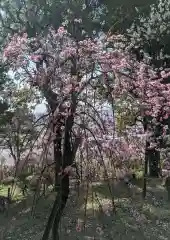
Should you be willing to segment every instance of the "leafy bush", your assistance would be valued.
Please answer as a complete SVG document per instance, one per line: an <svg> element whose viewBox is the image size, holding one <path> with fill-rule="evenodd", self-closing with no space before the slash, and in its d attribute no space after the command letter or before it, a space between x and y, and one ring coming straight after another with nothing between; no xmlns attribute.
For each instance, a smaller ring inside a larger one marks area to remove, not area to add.
<svg viewBox="0 0 170 240"><path fill-rule="evenodd" d="M15 181L16 181L14 177L10 176L8 177L2 181L2 184L6 185L10 185L15 183Z"/></svg>

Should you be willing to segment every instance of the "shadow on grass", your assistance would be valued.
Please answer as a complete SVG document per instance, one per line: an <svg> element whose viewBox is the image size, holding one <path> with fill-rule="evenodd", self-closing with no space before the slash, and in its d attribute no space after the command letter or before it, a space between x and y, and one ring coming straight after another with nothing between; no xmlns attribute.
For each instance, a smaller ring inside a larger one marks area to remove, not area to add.
<svg viewBox="0 0 170 240"><path fill-rule="evenodd" d="M170 216L168 208L166 204L157 207L148 199L144 201L141 200L141 194L137 193L135 197L131 196L132 193L124 183L114 186L112 185L111 193L107 183L103 182L98 182L91 184L88 188L84 187L80 187L78 195L77 189L73 188L61 221L60 228L60 239L63 240L67 239L76 240L88 240L93 239L97 240L101 239L128 240L134 239L137 240L150 239L152 240L159 239L169 240L170 230L169 225ZM34 197L30 196L26 199L12 205L10 211L6 224L4 224L4 218L0 215L0 226L8 228L2 239L23 240L40 240L55 197L54 192L45 198L40 199L40 200L36 206L34 217L31 216L31 210ZM76 230L77 220L81 219L84 223L80 232ZM112 212L112 195L113 193L117 205L116 212ZM148 183L149 185L148 192L150 187L152 190L152 183ZM140 188L140 183L135 185ZM155 189L159 190L158 185Z"/></svg>
<svg viewBox="0 0 170 240"><path fill-rule="evenodd" d="M86 218L88 223L90 221L94 224L87 224L86 233L88 232L89 236L94 236L96 240L98 235L96 232L97 226L101 226L104 232L104 239L165 239L169 239L170 230L169 226L170 214L170 204L167 203L166 198L166 192L164 188L159 184L160 180L158 180L156 184L154 179L153 181L148 181L148 187L147 191L150 195L146 200L142 200L142 196L141 191L135 193L135 197L131 195L132 192L127 188L126 184L122 183L113 188L113 185L111 191L106 182L94 183L93 186L93 190L95 193L95 198L98 198L101 203L103 199L111 200L113 195L117 206L117 210L115 214L108 216L105 213L101 212L99 206L97 210L98 201L93 197L93 203L92 201L92 197L90 197L90 201L87 201L86 206ZM132 182L142 191L143 182L140 180ZM81 212L79 213L83 219L84 215L83 216L85 208L81 207ZM159 202L159 197L161 197L163 204L156 205L155 201ZM79 239L84 239L80 237Z"/></svg>
<svg viewBox="0 0 170 240"><path fill-rule="evenodd" d="M136 216L134 216L135 211L140 213L138 215L144 215L143 211L143 205L137 206L132 200L129 195L129 191L127 190L126 186L122 186L123 189L117 188L114 193L118 197L114 199L119 202L119 206L114 214L110 207L112 197L109 189L106 183L101 183L94 183L92 187L89 187L89 190L81 192L81 197L82 201L80 201L81 205L77 205L76 211L73 211L72 202L73 201L69 202L69 212L63 217L62 222L62 227L60 236L62 240L67 239L117 239L115 240L137 239L141 240L146 239L158 239L157 236L161 238L162 235L157 233L152 232L154 224L151 220L150 224L146 216L142 216L143 220L136 220ZM82 219L85 223L85 228L80 232L76 232L76 219L78 218ZM100 205L102 205L102 209L101 211ZM88 191L88 197L86 196Z"/></svg>
<svg viewBox="0 0 170 240"><path fill-rule="evenodd" d="M131 196L131 192L133 191L129 191L129 189L126 183L122 181L116 182L117 183L110 182L110 184L109 185L107 181L102 181L104 182L97 183L95 184L94 182L93 187L94 191L98 192L99 194L104 196L105 197L112 199L112 197L117 198L129 198ZM143 180L139 179L140 180L136 179L131 181L132 185L139 187L137 188L142 188L143 184Z"/></svg>
<svg viewBox="0 0 170 240"><path fill-rule="evenodd" d="M39 232L43 231L44 227L45 224L51 209L54 198L55 197L50 195L47 197L43 197L36 203L35 208L36 209L31 209L34 207L33 203L34 199L34 195L30 195L23 199L16 201L14 201L10 206L7 216L6 213L0 213L0 236L0 240L12 239L13 240L34 239L34 235ZM2 239L1 235L4 235Z"/></svg>

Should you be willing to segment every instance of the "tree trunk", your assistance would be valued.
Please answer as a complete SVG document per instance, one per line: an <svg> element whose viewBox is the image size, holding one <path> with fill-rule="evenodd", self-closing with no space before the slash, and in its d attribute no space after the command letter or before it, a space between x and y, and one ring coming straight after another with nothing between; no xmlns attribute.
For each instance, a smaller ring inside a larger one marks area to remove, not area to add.
<svg viewBox="0 0 170 240"><path fill-rule="evenodd" d="M146 148L145 151L145 157L144 168L144 172L143 187L143 198L147 197L146 196L146 191L147 181L148 167L148 153ZM147 144L146 142L146 146L147 148Z"/></svg>
<svg viewBox="0 0 170 240"><path fill-rule="evenodd" d="M59 190L61 190L59 194L60 194L60 199L58 205L58 207L55 217L52 230L52 239L55 240L59 240L59 232L58 234L59 223L64 209L66 205L69 194L69 177L70 176L66 175L62 178L61 185L61 189Z"/></svg>
<svg viewBox="0 0 170 240"><path fill-rule="evenodd" d="M57 195L55 201L53 205L53 207L51 211L50 215L48 219L48 221L43 234L42 239L43 240L48 240L50 232L51 229L54 222L56 212L58 207L59 195Z"/></svg>
<svg viewBox="0 0 170 240"><path fill-rule="evenodd" d="M67 201L69 194L69 175L68 175L63 172L59 187L59 192L60 198L58 204L58 208L56 212L54 221L52 229L52 232L53 240L59 240L59 235L58 230L59 224L62 214L63 211L67 202ZM67 166L71 166L73 162L73 154L74 156L73 150L73 146L71 146L71 135L70 131L72 127L73 123L73 116L69 116L66 121L65 128L64 138L63 145L63 155L61 152L62 157L61 161L61 165L60 165L63 171Z"/></svg>
<svg viewBox="0 0 170 240"><path fill-rule="evenodd" d="M59 236L58 229L60 220L68 198L69 194L69 176L67 175L63 176L62 176L60 188L60 190L57 194L54 204L46 226L42 239L43 240L48 240L50 232L51 228L52 230L52 232L53 240L59 240Z"/></svg>
<svg viewBox="0 0 170 240"><path fill-rule="evenodd" d="M56 133L56 138L54 142L54 146L55 166L55 188L57 192L57 196L53 206L53 208L50 215L43 235L42 240L48 240L51 228L52 232L53 240L57 240L59 239L59 235L58 231L59 223L69 195L69 176L63 172L62 175L59 175L59 171L60 173L62 169L63 171L67 166L71 166L73 162L73 156L74 156L72 147L71 146L71 138L70 129L72 126L72 121L70 126L69 123L70 125L69 117L66 122L63 146L61 144L61 132L59 128L58 129ZM71 120L73 119L70 116Z"/></svg>
<svg viewBox="0 0 170 240"><path fill-rule="evenodd" d="M55 173L55 188L57 195L50 215L43 235L42 240L48 240L51 228L52 232L53 240L58 240L59 238L58 227L59 229L59 223L64 209L66 205L69 194L69 175L64 172L65 168L69 166L72 166L76 151L80 141L75 140L74 145L72 139L72 127L74 123L74 115L76 108L77 95L72 94L72 104L70 108L70 114L65 120L59 114L56 122L53 126L53 131L55 135L54 146ZM65 121L64 126L65 128L64 137L61 130L61 126L63 126L63 120ZM59 111L62 112L62 107ZM54 109L51 105L51 109ZM77 142L77 148L75 146ZM62 175L58 174L62 172Z"/></svg>
<svg viewBox="0 0 170 240"><path fill-rule="evenodd" d="M168 187L167 190L168 198L168 202L170 202L170 187Z"/></svg>
<svg viewBox="0 0 170 240"><path fill-rule="evenodd" d="M159 177L160 172L159 172L160 156L160 152L155 149L151 149L153 150L148 150L148 154L149 170L149 176L152 177L157 177L155 178Z"/></svg>
<svg viewBox="0 0 170 240"><path fill-rule="evenodd" d="M162 127L159 125L155 127L154 128L153 124L145 117L144 116L143 123L145 134L147 131L151 133L150 138L146 140L145 153L145 159L147 159L147 166L149 163L149 174L148 174L148 170L147 168L147 172L144 173L150 176L151 177L159 177L160 171L159 164L160 166L160 151L156 150L156 147L159 147L160 147L160 142L157 141L157 138L161 136ZM157 144L155 145L157 146L153 148L150 148L152 143L153 144Z"/></svg>
<svg viewBox="0 0 170 240"><path fill-rule="evenodd" d="M59 176L60 168L62 165L62 161L61 144L62 138L61 131L59 128L58 131L55 132L55 127L53 130L56 135L56 139L53 141L54 149L54 154L55 170L55 177L54 190L57 192L59 189Z"/></svg>

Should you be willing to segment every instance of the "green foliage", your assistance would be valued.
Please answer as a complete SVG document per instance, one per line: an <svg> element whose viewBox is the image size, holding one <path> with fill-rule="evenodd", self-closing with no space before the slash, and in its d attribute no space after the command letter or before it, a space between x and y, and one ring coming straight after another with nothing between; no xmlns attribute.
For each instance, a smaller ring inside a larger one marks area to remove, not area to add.
<svg viewBox="0 0 170 240"><path fill-rule="evenodd" d="M38 1L39 0L33 1L34 0L28 1L22 1L24 2L18 1L2 1L0 8L5 12L1 15L2 27L5 29L4 34L5 36L7 32L26 31L29 36L35 36L36 33L41 33L41 32L45 33L48 27L51 26L57 29L63 22L67 22L69 30L72 34L76 34L75 30L75 26L74 19L77 18L77 19L82 18L83 20L83 24L82 29L87 30L88 28L88 32L92 32L95 22L93 25L91 16L93 15L93 9L89 6L91 5L85 6L86 1L82 0L83 1L77 1L73 0L68 2L64 0ZM77 28L77 34L79 32Z"/></svg>
<svg viewBox="0 0 170 240"><path fill-rule="evenodd" d="M10 80L8 76L7 75L8 67L5 65L1 63L0 64L0 117L1 119L1 115L5 113L4 112L9 108L9 105L7 99L6 100L5 96L7 89L7 84L11 83L10 82Z"/></svg>
<svg viewBox="0 0 170 240"><path fill-rule="evenodd" d="M7 81L8 80L9 81L10 80L7 76L8 66L4 64L0 63L0 90L2 91L4 89L4 85Z"/></svg>
<svg viewBox="0 0 170 240"><path fill-rule="evenodd" d="M18 175L17 180L17 185L23 192L29 185L29 181L30 173L26 171L25 172L23 171L22 173Z"/></svg>
<svg viewBox="0 0 170 240"><path fill-rule="evenodd" d="M136 116L133 111L128 110L126 111L127 110L122 110L122 112L119 111L117 114L116 119L116 124L118 132L121 132L127 129L125 128L127 127L135 124L136 120Z"/></svg>
<svg viewBox="0 0 170 240"><path fill-rule="evenodd" d="M28 183L29 179L28 177L30 176L30 173L26 171L25 172L23 171L22 173L18 175L18 180L23 182Z"/></svg>
<svg viewBox="0 0 170 240"><path fill-rule="evenodd" d="M169 43L170 33L170 0L159 0L158 2L150 6L150 11L148 16L141 12L136 18L131 27L128 31L128 36L130 37L131 47L135 47L144 52L145 55L151 57L151 61L153 65L157 68L164 67L162 66L170 67L170 47Z"/></svg>
<svg viewBox="0 0 170 240"><path fill-rule="evenodd" d="M20 161L24 154L26 150L31 148L34 140L36 139L39 130L35 127L33 125L34 119L34 115L30 113L30 110L22 107L22 108L15 109L15 111L7 111L3 114L0 115L0 144L7 149L8 149L13 159L15 164L19 161Z"/></svg>
<svg viewBox="0 0 170 240"><path fill-rule="evenodd" d="M0 101L0 114L2 114L7 110L9 106L8 106L7 102L4 102Z"/></svg>
<svg viewBox="0 0 170 240"><path fill-rule="evenodd" d="M16 180L15 179L15 178L11 176L7 178L2 181L2 184L5 185L5 186L14 184Z"/></svg>
<svg viewBox="0 0 170 240"><path fill-rule="evenodd" d="M115 102L116 108L115 113L116 111L116 127L119 133L120 133L127 129L127 127L135 125L138 117L140 114L138 103L137 101L134 101L134 99L130 97L125 95L126 96L122 96L122 99L117 99Z"/></svg>
<svg viewBox="0 0 170 240"><path fill-rule="evenodd" d="M136 7L146 7L150 4L156 2L153 0L146 1L141 0L136 1L132 0L130 2L125 0L117 1L119 0L113 1L101 1L93 0L89 1L83 0L73 0L69 1L65 0L54 0L46 1L32 0L16 1L10 0L6 1L2 0L0 4L1 14L0 13L2 32L2 43L4 38L8 33L21 32L26 31L30 37L35 36L36 33L45 33L49 26L53 26L55 30L63 23L66 25L70 33L77 38L81 38L82 34L84 35L83 31L90 35L98 34L101 30L106 32L110 29L115 32L116 31L125 31L125 29L131 25L133 17L137 15ZM74 21L76 19L82 19L81 27L76 25Z"/></svg>
<svg viewBox="0 0 170 240"><path fill-rule="evenodd" d="M1 133L5 133L6 129L4 126L7 124L10 124L14 115L14 112L8 111L7 111L2 115L0 115L0 131Z"/></svg>

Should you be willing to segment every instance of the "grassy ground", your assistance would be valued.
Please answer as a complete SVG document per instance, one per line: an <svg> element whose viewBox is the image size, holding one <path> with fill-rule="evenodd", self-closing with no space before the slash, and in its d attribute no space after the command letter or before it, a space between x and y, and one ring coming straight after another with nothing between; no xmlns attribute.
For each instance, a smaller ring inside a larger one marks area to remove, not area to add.
<svg viewBox="0 0 170 240"><path fill-rule="evenodd" d="M141 181L137 181L133 184L133 188L129 188L123 183L119 183L115 185L111 184L112 195L107 183L103 182L97 182L81 188L79 192L74 186L72 186L70 198L66 207L64 215L61 222L60 233L61 240L69 239L76 240L104 239L125 240L129 240L133 239L137 240L150 239L166 240L170 239L170 203L168 203L166 193L159 180L153 180L148 182L147 200L143 201L141 196ZM43 229L47 219L54 200L54 193L49 193L46 198L41 198L34 211L34 216L31 216L33 201L33 197L29 196L24 200L19 193L19 189L16 189L14 196L17 201L11 205L8 215L0 214L0 229L1 231L0 240L4 240L8 239L15 240L40 240L42 235ZM77 232L76 229L76 225L77 219L81 219L85 221L85 225L83 229L77 229L83 231ZM5 195L8 188L0 187L0 195ZM112 212L112 197L113 195L116 207L115 213Z"/></svg>

